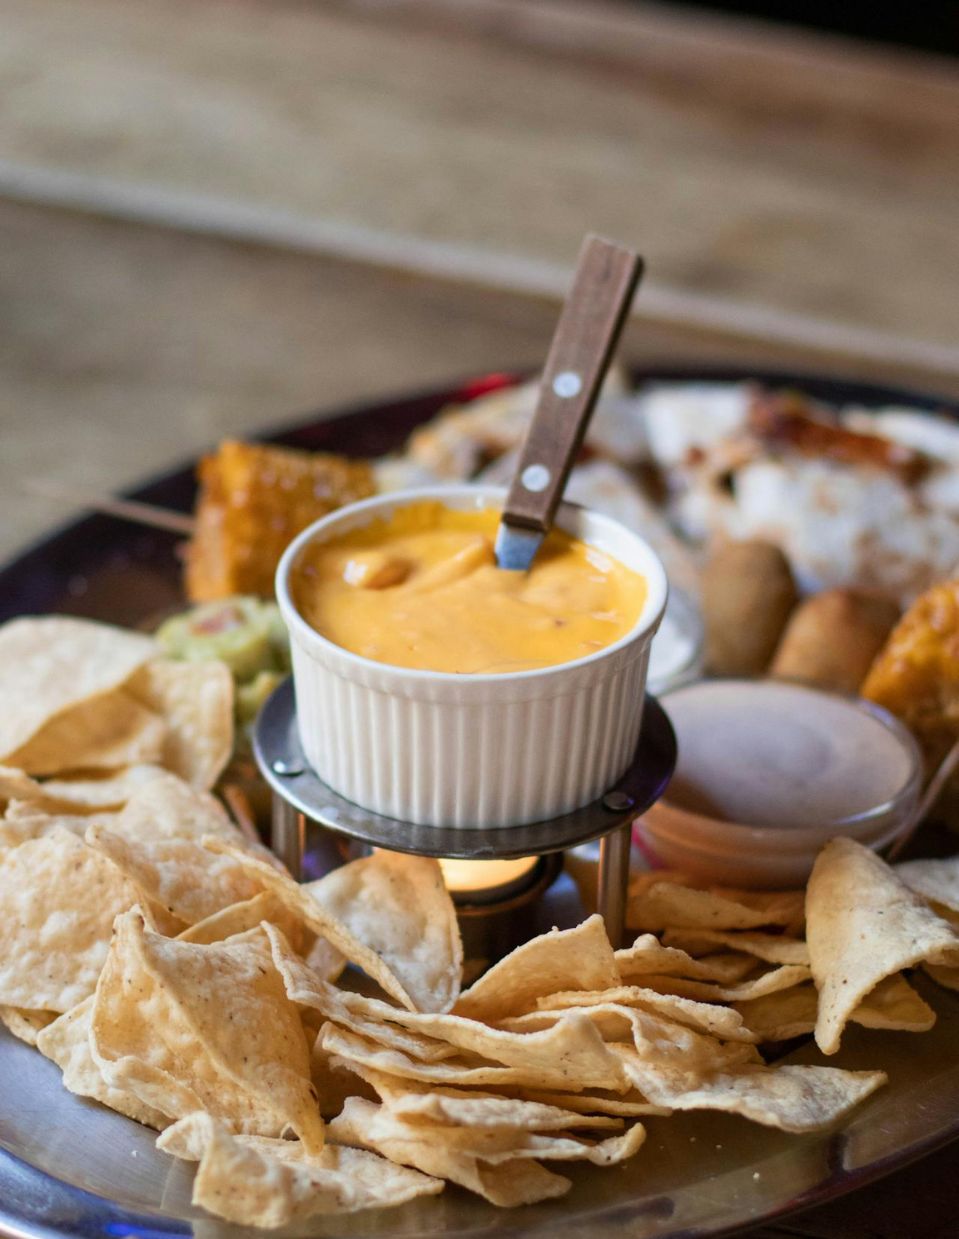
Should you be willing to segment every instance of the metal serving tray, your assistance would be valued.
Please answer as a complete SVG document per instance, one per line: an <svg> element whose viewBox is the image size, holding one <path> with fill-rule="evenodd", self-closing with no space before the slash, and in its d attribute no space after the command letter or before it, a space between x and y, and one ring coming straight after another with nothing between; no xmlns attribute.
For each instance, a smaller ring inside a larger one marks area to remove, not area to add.
<svg viewBox="0 0 959 1239"><path fill-rule="evenodd" d="M933 1031L919 1035L847 1029L842 1050L829 1065L887 1069L890 1082L833 1132L803 1137L785 1135L724 1114L691 1114L647 1120L648 1142L638 1157L620 1168L563 1167L575 1184L562 1200L516 1210L499 1210L451 1186L439 1197L415 1201L400 1208L310 1221L285 1233L328 1237L508 1235L651 1239L722 1235L849 1192L959 1136L959 997L919 980L919 987L940 1015ZM256 1233L222 1223L190 1207L191 1167L155 1151L153 1131L64 1091L57 1067L0 1028L0 1234L35 1239L62 1236L205 1236L216 1239ZM100 515L67 525L0 570L0 621L16 614L59 611L137 625L182 603L174 535L144 530ZM304 422L276 438L292 445L359 455L375 455L399 448L411 430L450 402L464 400L485 387L482 380ZM636 381L741 380L748 377L797 388L826 401L910 405L959 415L959 409L919 394L809 376L751 371L673 369L635 372ZM136 497L187 511L194 495L191 466L140 487ZM560 879L541 914L552 923L574 924L580 913L571 882ZM787 1056L790 1062L822 1062L808 1043Z"/></svg>

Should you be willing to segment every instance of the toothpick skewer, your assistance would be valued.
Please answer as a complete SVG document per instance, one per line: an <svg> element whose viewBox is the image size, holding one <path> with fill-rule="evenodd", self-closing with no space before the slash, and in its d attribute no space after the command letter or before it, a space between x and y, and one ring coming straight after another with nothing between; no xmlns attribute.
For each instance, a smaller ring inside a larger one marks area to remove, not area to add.
<svg viewBox="0 0 959 1239"><path fill-rule="evenodd" d="M196 522L192 515L175 511L139 501L122 499L102 495L94 491L48 479L37 478L20 482L21 489L40 497L67 502L91 509L102 514L186 536L192 536L195 530Z"/></svg>
<svg viewBox="0 0 959 1239"><path fill-rule="evenodd" d="M910 825L886 853L886 858L889 863L894 862L904 849L923 820L930 814L949 780L959 766L959 739L953 744L930 779L921 798Z"/></svg>
<svg viewBox="0 0 959 1239"><path fill-rule="evenodd" d="M259 843L261 840L256 828L254 815L247 795L239 786L233 783L225 783L221 789L221 794L231 812L236 823L245 836L252 842Z"/></svg>

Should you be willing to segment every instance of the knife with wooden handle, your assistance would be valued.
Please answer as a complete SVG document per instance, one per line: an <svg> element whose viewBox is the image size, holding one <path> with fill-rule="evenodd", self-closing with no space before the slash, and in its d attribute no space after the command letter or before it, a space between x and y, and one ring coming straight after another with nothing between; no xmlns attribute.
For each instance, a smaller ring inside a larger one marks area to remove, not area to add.
<svg viewBox="0 0 959 1239"><path fill-rule="evenodd" d="M536 409L503 510L495 547L498 566L507 570L527 571L553 521L622 330L644 265L637 253L596 236L587 236L581 249L571 291L563 307L546 362Z"/></svg>

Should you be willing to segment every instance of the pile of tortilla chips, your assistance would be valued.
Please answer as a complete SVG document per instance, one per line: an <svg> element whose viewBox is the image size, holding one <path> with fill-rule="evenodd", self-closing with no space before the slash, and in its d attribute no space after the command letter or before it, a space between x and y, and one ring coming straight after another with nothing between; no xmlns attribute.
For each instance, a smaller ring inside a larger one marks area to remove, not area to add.
<svg viewBox="0 0 959 1239"><path fill-rule="evenodd" d="M812 1033L824 1055L837 1052L845 1025L851 1021L867 1028L922 1032L933 1026L936 1013L906 980L905 970L921 967L943 986L959 990L959 860L910 862L891 868L871 851L847 838L835 838L820 852L804 893L701 889L679 875L657 870L640 876L632 884L627 919L631 928L658 931L663 946L690 953L708 972L651 978L644 981L663 993L730 1005L760 1042L777 1042Z"/></svg>
<svg viewBox="0 0 959 1239"><path fill-rule="evenodd" d="M945 984L959 988L959 862L918 862L893 871L858 845L836 840L821 854L807 892L759 893L699 889L673 874L644 875L631 890L630 921L642 933L630 947L616 951L597 915L568 931L553 930L516 949L461 994L462 950L455 912L436 861L378 851L303 887L234 825L209 790L230 749L230 689L216 664L170 664L141 636L75 620L17 621L0 630L0 687L6 707L0 738L0 1019L62 1068L64 1086L160 1130L158 1148L197 1163L193 1202L236 1223L273 1228L313 1216L395 1205L455 1183L502 1207L558 1197L571 1186L555 1161L615 1165L637 1153L645 1137L642 1117L692 1109L718 1109L791 1132L827 1127L883 1083L882 1071L850 1072L827 1066L767 1065L758 1045L814 1031L824 1052L833 1053L848 1019L870 1027L922 1030L936 1017L901 973L920 965Z"/></svg>
<svg viewBox="0 0 959 1239"><path fill-rule="evenodd" d="M180 662L161 657L159 647L146 635L80 619L54 616L16 619L0 627L0 769L0 802L14 802L8 816L30 815L33 810L119 808L133 787L149 779L151 766L165 768L202 791L213 787L233 749L233 686L228 667L218 661Z"/></svg>

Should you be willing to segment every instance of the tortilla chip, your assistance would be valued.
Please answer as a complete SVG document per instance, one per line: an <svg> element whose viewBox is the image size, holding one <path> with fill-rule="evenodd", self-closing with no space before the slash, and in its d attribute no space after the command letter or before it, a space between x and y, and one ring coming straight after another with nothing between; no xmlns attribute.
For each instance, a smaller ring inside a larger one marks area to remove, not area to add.
<svg viewBox="0 0 959 1239"><path fill-rule="evenodd" d="M810 1034L814 1031L818 1012L818 994L813 983L807 983L788 990L775 992L756 999L736 1004L736 1008L761 1041L779 1041ZM935 1023L935 1013L899 973L879 983L863 1000L850 1016L851 1021L867 1028L916 1032L927 1031Z"/></svg>
<svg viewBox="0 0 959 1239"><path fill-rule="evenodd" d="M343 1111L344 1123L352 1128L366 1119L367 1125L366 1136L376 1142L415 1140L438 1145L444 1149L467 1154L493 1165L524 1159L588 1161L597 1165L611 1165L631 1157L643 1143L646 1131L638 1123L622 1134L608 1137L596 1143L557 1131L533 1132L516 1124L466 1125L411 1121L395 1106L383 1106L352 1098L347 1101Z"/></svg>
<svg viewBox="0 0 959 1239"><path fill-rule="evenodd" d="M784 936L747 931L729 932L706 930L667 929L662 936L664 945L680 948L694 955L706 955L720 947L747 954L768 963L791 965L809 965L808 947L804 941Z"/></svg>
<svg viewBox="0 0 959 1239"><path fill-rule="evenodd" d="M21 813L17 812L0 820L0 850L15 848L28 841L42 838L65 829L82 840L90 826L95 824L109 827L115 824L117 815L111 812L99 812L83 815L48 813L35 808L28 812ZM8 809L18 806L21 802L12 802ZM37 802L27 802L27 807Z"/></svg>
<svg viewBox="0 0 959 1239"><path fill-rule="evenodd" d="M93 1058L90 1047L90 1028L94 997L92 993L88 998L62 1015L41 1032L37 1040L37 1045L41 1052L61 1068L63 1086L74 1094L91 1098L128 1117L153 1128L162 1129L168 1121L162 1113L143 1103L133 1093L108 1086Z"/></svg>
<svg viewBox="0 0 959 1239"><path fill-rule="evenodd" d="M832 840L818 855L807 889L807 935L813 976L820 995L815 1037L820 1049L828 1055L838 1050L844 1026L860 1002L885 978L920 963L951 966L959 965L959 938L950 925L933 913L923 899L911 891L889 866L870 850L844 837Z"/></svg>
<svg viewBox="0 0 959 1239"><path fill-rule="evenodd" d="M313 1007L338 1024L347 1025L358 1017L378 1026L363 1034L380 1042L386 1029L392 1026L420 1041L433 1039L441 1049L444 1043L462 1053L500 1065L549 1072L553 1079L561 1079L560 1087L609 1086L611 1060L607 1050L586 1021L572 1015L540 1034L523 1035L495 1029L477 1021L452 1014L413 1013L395 1008L379 1000L340 990L319 980L295 958L273 926L264 926L272 941L274 962L283 976L288 997L300 1004ZM394 1030L388 1043L414 1058L424 1058L417 1044L406 1049Z"/></svg>
<svg viewBox="0 0 959 1239"><path fill-rule="evenodd" d="M604 1092L564 1093L527 1089L514 1090L521 1099L562 1108L584 1116L599 1114L626 1118L648 1116L664 1116L673 1112L668 1108L651 1104L635 1089L621 1095Z"/></svg>
<svg viewBox="0 0 959 1239"><path fill-rule="evenodd" d="M44 793L41 784L26 774L23 770L12 767L0 766L0 802L14 800L28 801L43 799Z"/></svg>
<svg viewBox="0 0 959 1239"><path fill-rule="evenodd" d="M595 914L573 929L563 931L555 929L523 944L495 965L461 995L453 1010L454 1014L489 1022L524 1013L535 1005L537 999L561 989L599 990L613 987L620 981L616 961L602 917Z"/></svg>
<svg viewBox="0 0 959 1239"><path fill-rule="evenodd" d="M73 771L112 770L138 763L155 763L160 762L168 731L162 719L122 689L81 703L57 715L23 746L7 758L8 762L34 775L55 775Z"/></svg>
<svg viewBox="0 0 959 1239"><path fill-rule="evenodd" d="M14 756L48 724L69 709L120 687L158 650L154 642L141 634L89 621L66 617L48 616L15 619L0 627L0 699L4 704L0 725L0 761L11 767L28 768Z"/></svg>
<svg viewBox="0 0 959 1239"><path fill-rule="evenodd" d="M319 978L295 955L277 927L265 922L263 928L270 940L274 964L281 973L289 1000L321 1012L325 1017L334 1018L338 1024L380 1045L395 1049L424 1062L433 1062L456 1056L458 1050L451 1044L427 1034L408 1030L381 1017L380 1010L400 1016L400 1009L361 996L336 989Z"/></svg>
<svg viewBox="0 0 959 1239"><path fill-rule="evenodd" d="M430 1144L439 1144L448 1151L480 1158L491 1165L500 1160L529 1159L534 1155L529 1151L528 1133L507 1127L490 1128L407 1122L387 1107L350 1096L345 1100L340 1112L349 1115L358 1103L372 1106L376 1113L376 1136L381 1137L418 1141Z"/></svg>
<svg viewBox="0 0 959 1239"><path fill-rule="evenodd" d="M263 891L249 899L230 905L183 930L177 937L178 941L207 945L229 939L255 929L265 920L277 926L292 945L300 931L300 924L290 916L288 909L270 891Z"/></svg>
<svg viewBox="0 0 959 1239"><path fill-rule="evenodd" d="M582 1093L543 1090L527 1087L503 1086L503 1091L495 1094L443 1086L390 1074L361 1063L323 1054L324 1059L332 1069L351 1073L369 1087L383 1102L392 1105L406 1097L416 1094L460 1098L467 1100L495 1096L536 1103L587 1119L591 1116L635 1117L668 1114L669 1110L651 1105L633 1089L621 1094L601 1089Z"/></svg>
<svg viewBox="0 0 959 1239"><path fill-rule="evenodd" d="M654 934L643 934L638 937L632 946L614 952L620 982L640 981L648 974L672 975L731 984L744 978L757 967L755 960L742 954L720 953L698 960L684 950L664 946Z"/></svg>
<svg viewBox="0 0 959 1239"><path fill-rule="evenodd" d="M409 1009L416 1010L416 1003L401 979L375 950L357 938L340 919L324 908L302 887L285 872L281 872L271 864L222 839L206 838L203 844L213 852L232 857L246 869L248 876L259 881L282 901L294 916L315 933L324 937L349 960L361 968L389 994ZM425 992L425 985L415 985L421 995Z"/></svg>
<svg viewBox="0 0 959 1239"><path fill-rule="evenodd" d="M163 777L164 772L160 766L145 764L130 766L122 770L91 777L51 778L36 784L47 812L55 810L75 814L99 811L116 811L122 808L136 791L151 781Z"/></svg>
<svg viewBox="0 0 959 1239"><path fill-rule="evenodd" d="M959 855L945 859L908 861L894 866L894 872L912 891L940 908L959 913Z"/></svg>
<svg viewBox="0 0 959 1239"><path fill-rule="evenodd" d="M12 816L19 817L37 814L79 816L88 813L120 810L135 790L164 772L158 766L136 765L122 770L91 777L55 778L38 781L22 771L0 766L0 801L6 799L16 805Z"/></svg>
<svg viewBox="0 0 959 1239"><path fill-rule="evenodd" d="M764 1125L791 1132L817 1131L831 1126L888 1079L884 1072L853 1072L827 1067L785 1065L776 1067L748 1063L732 1070L702 1074L644 1057L628 1046L614 1046L636 1087L653 1101L678 1110L706 1109L730 1112Z"/></svg>
<svg viewBox="0 0 959 1239"><path fill-rule="evenodd" d="M288 1001L264 937L205 946L166 939L148 930L138 908L118 918L110 952L96 989L90 1039L94 1059L108 1084L131 1093L172 1120L203 1109L242 1133L279 1136L289 1125L312 1152L323 1147L323 1129L309 1077L309 1048L296 1008Z"/></svg>
<svg viewBox="0 0 959 1239"><path fill-rule="evenodd" d="M627 1042L636 1035L641 1042L645 1042L645 1031L637 1026L637 1014L650 1015L656 1018L654 1013L622 1003L611 1002L594 1002L575 1009L590 1020L606 1043ZM552 1028L570 1013L570 1009L551 1011L539 1011L505 1021L511 1031L527 1034L539 1033ZM724 1059L726 1046L708 1035L702 1047L715 1052L717 1064ZM748 1040L729 1044L733 1061L741 1061L742 1055L733 1050L733 1044L740 1047L755 1043L755 1038L747 1033ZM693 1031L683 1026L678 1026L666 1020L663 1027L682 1028L683 1032Z"/></svg>
<svg viewBox="0 0 959 1239"><path fill-rule="evenodd" d="M264 855L266 850L248 843L216 798L194 789L175 775L163 772L133 792L125 808L110 825L92 824L86 835L87 842L108 857L130 878L145 899L162 906L178 923L170 928L175 933L230 906L250 899L261 891L263 884L250 877L242 865L230 856L214 855L202 845L201 839L214 833L230 840L246 852Z"/></svg>
<svg viewBox="0 0 959 1239"><path fill-rule="evenodd" d="M239 844L246 844L245 836L232 821L223 806L213 795L195 789L173 773L159 770L155 776L133 791L117 820L116 831L125 837L153 841L159 838L190 839L200 842L207 836L215 835ZM266 858L270 855L262 848L256 855Z"/></svg>
<svg viewBox="0 0 959 1239"><path fill-rule="evenodd" d="M26 1009L9 1006L0 1006L0 1022L15 1036L30 1045L36 1045L39 1033L58 1016L52 1011Z"/></svg>
<svg viewBox="0 0 959 1239"><path fill-rule="evenodd" d="M740 1013L746 1024L754 1033L760 1042L783 1041L810 1034L814 1031L818 1007L818 994L813 983L809 982L800 985L736 1003L734 1009Z"/></svg>
<svg viewBox="0 0 959 1239"><path fill-rule="evenodd" d="M917 1032L928 1031L936 1022L936 1014L912 987L901 974L895 974L882 981L866 995L850 1016L851 1021L869 1029Z"/></svg>
<svg viewBox="0 0 959 1239"><path fill-rule="evenodd" d="M187 662L168 659L154 659L136 673L129 683L127 691L165 721L167 732L160 761L162 765L199 790L210 790L232 755L234 739L233 698L234 693L233 678L226 664L217 660Z"/></svg>
<svg viewBox="0 0 959 1239"><path fill-rule="evenodd" d="M424 1092L398 1092L389 1102L389 1111L409 1124L432 1124L500 1130L555 1131L572 1128L622 1129L622 1120L608 1116L586 1116L552 1104L451 1089Z"/></svg>
<svg viewBox="0 0 959 1239"><path fill-rule="evenodd" d="M443 1190L443 1181L394 1164L364 1150L328 1145L319 1154L311 1154L301 1142L232 1134L207 1113L194 1113L178 1121L158 1138L157 1147L171 1155L200 1162L193 1184L192 1203L237 1224L273 1229L320 1214L329 1215L401 1204L418 1196L435 1194Z"/></svg>
<svg viewBox="0 0 959 1239"><path fill-rule="evenodd" d="M112 863L66 829L54 827L48 834L0 852L0 1005L64 1012L93 992L108 951L114 918L137 901L137 890Z"/></svg>
<svg viewBox="0 0 959 1239"><path fill-rule="evenodd" d="M305 887L309 894L359 941L377 953L410 996L416 1010L432 1012L449 1011L459 994L463 955L456 912L437 860L379 850L372 855L346 865Z"/></svg>
<svg viewBox="0 0 959 1239"><path fill-rule="evenodd" d="M955 991L959 990L959 967L951 966L939 966L926 964L923 969L935 982L945 988Z"/></svg>
<svg viewBox="0 0 959 1239"><path fill-rule="evenodd" d="M652 989L705 1002L741 1002L799 985L810 978L810 968L800 965L785 965L772 968L737 985L723 986L672 976L646 976L643 984Z"/></svg>
<svg viewBox="0 0 959 1239"><path fill-rule="evenodd" d="M645 1128L639 1123L633 1123L623 1134L607 1137L599 1141L591 1141L563 1133L531 1133L524 1130L515 1132L515 1143L510 1147L487 1153L483 1148L483 1138L503 1134L466 1128L435 1127L436 1138L441 1142L448 1139L447 1132L456 1131L473 1136L475 1155L481 1157L489 1165L511 1164L517 1158L542 1160L584 1161L599 1166L616 1165L634 1156L645 1141ZM407 1130L416 1131L411 1125Z"/></svg>
<svg viewBox="0 0 959 1239"><path fill-rule="evenodd" d="M459 1057L459 1051L454 1045L401 1028L393 1024L367 1018L346 1009L340 1009L335 1022L340 1026L386 1048L395 1049L415 1060L425 1063L432 1063Z"/></svg>
<svg viewBox="0 0 959 1239"><path fill-rule="evenodd" d="M713 887L714 893L764 914L769 918L767 924L788 929L793 936L798 936L805 921L805 889L771 890L743 889L728 887Z"/></svg>
<svg viewBox="0 0 959 1239"><path fill-rule="evenodd" d="M307 937L313 940L303 953L305 963L320 978L329 982L335 982L341 975L349 962L325 937L304 931L302 922L295 922L300 939ZM288 939L295 943L295 937L291 937L288 928L289 923L293 923L293 913L287 908L286 924L274 917L267 918L279 925Z"/></svg>
<svg viewBox="0 0 959 1239"><path fill-rule="evenodd" d="M372 1149L393 1161L414 1167L424 1173L447 1179L474 1192L495 1205L506 1207L532 1203L564 1194L570 1186L569 1181L526 1159L513 1160L493 1167L477 1158L434 1143L393 1134L393 1124L386 1127L379 1118L381 1108L359 1099L352 1099L330 1126L330 1137L341 1143Z"/></svg>
<svg viewBox="0 0 959 1239"><path fill-rule="evenodd" d="M473 1058L452 1058L428 1064L330 1023L324 1024L319 1033L318 1046L326 1053L341 1059L361 1075L368 1068L391 1075L435 1084L456 1086L538 1088L559 1091L590 1087L626 1091L628 1081L619 1064L588 1019L576 1016L576 1024L571 1028L572 1017L568 1017L556 1027L563 1030L546 1041L541 1040L535 1050L546 1063L520 1066L505 1066L484 1063ZM592 1061L589 1079L580 1079L576 1072L587 1054L577 1052L585 1047ZM570 1046L577 1063L564 1063L555 1056Z"/></svg>
<svg viewBox="0 0 959 1239"><path fill-rule="evenodd" d="M803 923L803 893L799 891L771 892L756 891L746 892L717 888L706 890L665 878L657 870L634 879L630 886L626 922L629 927L646 931L659 931L672 928L684 928L721 930L758 928L764 926L792 926Z"/></svg>
<svg viewBox="0 0 959 1239"><path fill-rule="evenodd" d="M755 1039L738 1013L731 1008L635 986L627 987L620 986L609 990L592 992L561 992L539 1000L537 1014L609 1003L628 1006L637 1006L661 1015L671 1020L720 1039L749 1042ZM530 1020L536 1016L524 1016L504 1024L519 1030L524 1020Z"/></svg>
<svg viewBox="0 0 959 1239"><path fill-rule="evenodd" d="M204 920L230 906L251 899L260 892L260 886L247 875L247 871L230 857L212 855L199 842L186 838L160 838L150 841L126 837L114 830L92 825L85 836L88 845L110 859L137 888L141 902L145 899L159 904L180 923L178 929Z"/></svg>
<svg viewBox="0 0 959 1239"><path fill-rule="evenodd" d="M319 1100L320 1112L324 1119L331 1119L341 1111L348 1097L356 1095L372 1101L379 1099L376 1091L363 1077L340 1060L334 1060L315 1044L315 1035L311 1058L311 1078Z"/></svg>
<svg viewBox="0 0 959 1239"><path fill-rule="evenodd" d="M722 1042L713 1037L679 1024L653 1011L606 1002L582 1009L608 1043L632 1041L638 1055L655 1062L674 1063L688 1071L711 1071L761 1061L753 1044L744 1042Z"/></svg>

